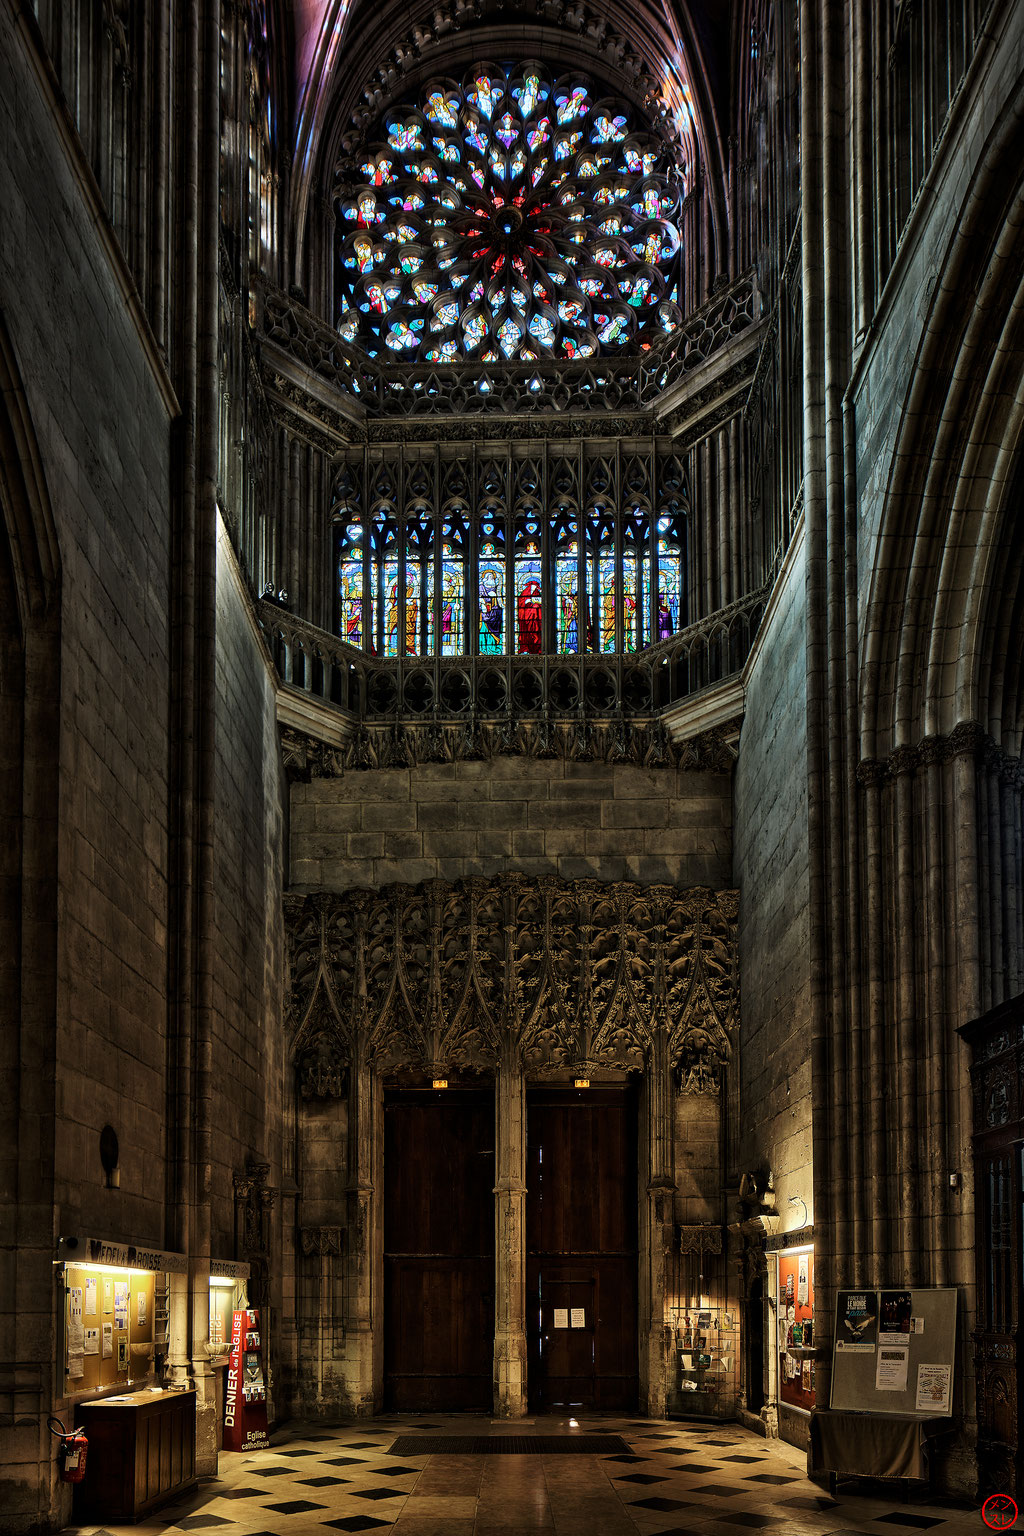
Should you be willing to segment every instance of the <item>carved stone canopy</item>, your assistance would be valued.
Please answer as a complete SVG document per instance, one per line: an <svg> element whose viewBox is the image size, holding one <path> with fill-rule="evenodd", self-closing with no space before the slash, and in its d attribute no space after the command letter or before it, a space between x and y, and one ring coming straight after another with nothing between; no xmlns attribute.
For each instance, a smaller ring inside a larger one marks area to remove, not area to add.
<svg viewBox="0 0 1024 1536"><path fill-rule="evenodd" d="M731 1054L736 1015L736 892L510 875L495 880L429 881L419 885L285 898L285 914L291 974L291 1053L304 1085L333 1087L356 1049L378 1070L494 1070L504 1060L541 1074L565 1068L643 1070L660 1039L659 1055L680 1072L691 1091L715 1092Z"/></svg>
<svg viewBox="0 0 1024 1536"><path fill-rule="evenodd" d="M684 1254L711 1254L718 1255L722 1253L722 1229L719 1225L708 1223L687 1225L679 1225L677 1229L680 1252Z"/></svg>

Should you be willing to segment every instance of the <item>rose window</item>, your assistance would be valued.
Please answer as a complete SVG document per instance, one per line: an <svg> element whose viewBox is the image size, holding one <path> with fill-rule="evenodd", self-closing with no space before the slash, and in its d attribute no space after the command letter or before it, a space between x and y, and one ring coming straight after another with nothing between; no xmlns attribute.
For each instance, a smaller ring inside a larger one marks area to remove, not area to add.
<svg viewBox="0 0 1024 1536"><path fill-rule="evenodd" d="M588 79L573 73L552 84L542 66L527 63L518 70L479 64L461 87L446 79L426 86L419 105L392 110L382 120L387 139L359 156L358 180L340 201L341 336L382 360L529 362L545 358L573 359L643 349L682 320L677 298L680 240L674 218L683 188L666 143L634 124L629 105L611 98L596 99Z"/></svg>

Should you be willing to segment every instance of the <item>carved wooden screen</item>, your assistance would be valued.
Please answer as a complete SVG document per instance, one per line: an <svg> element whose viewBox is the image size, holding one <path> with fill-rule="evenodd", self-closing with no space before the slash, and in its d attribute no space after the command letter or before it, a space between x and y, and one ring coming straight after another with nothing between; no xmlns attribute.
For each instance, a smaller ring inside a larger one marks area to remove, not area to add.
<svg viewBox="0 0 1024 1536"><path fill-rule="evenodd" d="M1003 1004L960 1030L972 1047L974 1184L976 1197L978 1317L974 1337L977 1386L979 1491L982 1497L997 1491L1017 1494L1023 1485L1018 1429L1019 1365L1017 1334L1021 1315L1022 1249L1024 1242L1024 1106L1020 1087L1024 1070L1024 996Z"/></svg>

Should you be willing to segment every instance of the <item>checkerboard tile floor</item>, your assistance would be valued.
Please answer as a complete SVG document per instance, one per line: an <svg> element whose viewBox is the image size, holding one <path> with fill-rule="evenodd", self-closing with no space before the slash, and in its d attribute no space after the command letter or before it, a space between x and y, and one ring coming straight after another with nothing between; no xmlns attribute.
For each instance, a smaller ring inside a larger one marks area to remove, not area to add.
<svg viewBox="0 0 1024 1536"><path fill-rule="evenodd" d="M630 1448L630 1456L556 1456L388 1455L396 1434L574 1433L565 1420L539 1418L511 1426L465 1416L444 1420L403 1415L328 1428L321 1424L291 1424L274 1434L270 1451L247 1455L221 1455L221 1473L185 1501L166 1507L138 1526L80 1526L81 1536L172 1536L181 1531L204 1536L328 1536L337 1531L374 1536L673 1536L744 1536L761 1530L768 1536L910 1536L927 1530L933 1536L976 1536L984 1529L977 1508L882 1491L877 1485L843 1483L834 1499L804 1476L804 1454L780 1441L766 1441L739 1427L588 1417L579 1420L578 1431L620 1434Z"/></svg>

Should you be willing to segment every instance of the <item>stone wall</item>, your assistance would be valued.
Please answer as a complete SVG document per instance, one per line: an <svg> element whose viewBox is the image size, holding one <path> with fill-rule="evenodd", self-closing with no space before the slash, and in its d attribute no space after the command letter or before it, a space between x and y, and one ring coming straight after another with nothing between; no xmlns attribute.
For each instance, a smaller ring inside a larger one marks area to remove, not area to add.
<svg viewBox="0 0 1024 1536"><path fill-rule="evenodd" d="M168 1157L176 1134L169 1110L170 832L172 625L172 434L177 405L74 137L32 56L29 27L9 25L0 54L0 311L39 456L39 500L52 506L59 566L60 651L50 672L30 676L29 710L45 696L57 702L59 726L46 746L56 767L57 866L43 899L56 927L56 1003L43 1020L21 1014L22 1044L31 1032L31 1055L0 1080L0 1114L8 1125L34 1124L19 1153L39 1187L37 1219L0 1200L0 1530L57 1529L70 1515L70 1489L55 1483L46 1414L61 1407L57 1321L64 1300L53 1263L57 1235L87 1235L163 1248L175 1245ZM283 813L272 686L236 590L222 582L219 615L217 805L213 1080L216 1086L213 1167L214 1252L227 1256L235 1249L231 1174L251 1155L280 1164L275 1140L280 1074L280 854ZM99 1131L109 1122L120 1141L120 1186L108 1189L99 1154ZM36 467L2 463L0 485ZM43 765L28 761L25 782L35 784ZM45 1114L26 1107L48 1097Z"/></svg>
<svg viewBox="0 0 1024 1536"><path fill-rule="evenodd" d="M46 1023L47 1052L56 1074L56 1140L25 1152L53 1170L52 1223L32 1236L40 1252L13 1260L7 1231L2 1240L10 1263L20 1262L19 1288L3 1284L0 1309L18 1308L17 1326L2 1329L0 1522L36 1528L71 1503L50 1484L51 1444L44 1427L55 1369L58 1293L52 1259L56 1234L87 1233L164 1245L165 1056L167 975L169 578L169 410L83 192L83 180L32 65L23 28L10 25L0 52L0 142L5 147L0 187L0 303L38 446L46 494L55 514L60 566L61 647L59 673L33 682L60 697L59 738L49 744L59 763L57 1011ZM109 1121L121 1143L121 1188L107 1190L99 1153L99 1130ZM0 1114L17 1117L20 1092L15 1078L0 1087Z"/></svg>
<svg viewBox="0 0 1024 1536"><path fill-rule="evenodd" d="M802 530L797 535L747 677L746 705L735 784L735 880L740 891L739 946L741 1018L740 1085L740 1169L764 1167L772 1172L781 1230L797 1229L812 1219L811 1098L809 1031L807 784L806 780L804 569ZM785 1414L782 1433L795 1438L800 1428Z"/></svg>
<svg viewBox="0 0 1024 1536"><path fill-rule="evenodd" d="M333 779L317 779L291 786L290 875L292 888L338 890L436 878L491 877L513 869L529 874L554 873L568 879L628 880L726 888L732 877L730 775L643 767L501 757L488 762L462 762L369 772L352 771Z"/></svg>
<svg viewBox="0 0 1024 1536"><path fill-rule="evenodd" d="M271 1165L270 1186L278 1187L281 1162L280 1133L283 1038L281 1024L283 949L281 906L284 805L273 681L260 645L226 532L222 530L218 557L217 654L216 862L215 901L218 956L214 990L216 1075L213 1125L212 1256L236 1257L233 1175L243 1171L247 1159Z"/></svg>

